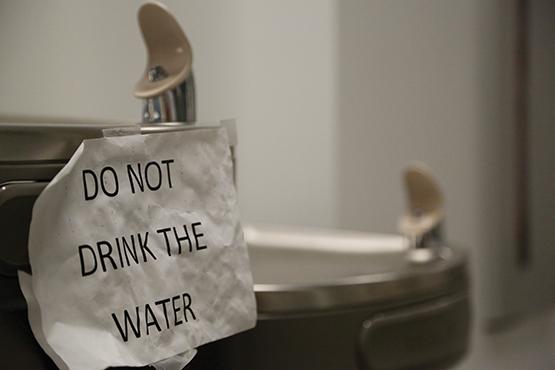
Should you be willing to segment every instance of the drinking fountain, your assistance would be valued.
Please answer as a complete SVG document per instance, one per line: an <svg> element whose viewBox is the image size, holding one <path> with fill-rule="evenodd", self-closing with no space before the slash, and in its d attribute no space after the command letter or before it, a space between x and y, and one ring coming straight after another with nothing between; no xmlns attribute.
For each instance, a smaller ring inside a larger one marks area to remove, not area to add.
<svg viewBox="0 0 555 370"><path fill-rule="evenodd" d="M249 250L258 310L258 322L254 329L204 345L186 369L318 370L371 370L448 369L463 357L469 347L470 323L470 287L465 253L444 242L442 230L445 217L441 192L429 169L414 164L405 171L408 207L400 222L400 236L354 231L279 225L244 224L244 234ZM102 137L108 129L129 127L129 123L89 122L77 120L48 120L37 118L0 117L0 229L3 235L0 250L0 350L5 368L54 369L54 365L35 342L27 321L25 302L18 287L17 269L28 270L27 237L34 199L64 165L84 139ZM148 54L147 66L133 93L143 101L142 124L134 126L143 134L176 130L193 130L203 126L196 125L195 92L190 44L175 18L161 5L149 2L139 10L139 22Z"/></svg>

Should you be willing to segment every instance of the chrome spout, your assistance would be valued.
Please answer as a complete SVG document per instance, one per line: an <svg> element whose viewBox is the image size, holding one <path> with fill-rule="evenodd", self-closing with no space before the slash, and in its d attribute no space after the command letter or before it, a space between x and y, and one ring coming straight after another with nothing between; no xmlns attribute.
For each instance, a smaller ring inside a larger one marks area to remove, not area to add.
<svg viewBox="0 0 555 370"><path fill-rule="evenodd" d="M164 92L159 95L151 97L143 98L142 117L142 123L148 123L175 122L194 123L196 120L196 100L194 78L192 71L186 80L175 88Z"/></svg>

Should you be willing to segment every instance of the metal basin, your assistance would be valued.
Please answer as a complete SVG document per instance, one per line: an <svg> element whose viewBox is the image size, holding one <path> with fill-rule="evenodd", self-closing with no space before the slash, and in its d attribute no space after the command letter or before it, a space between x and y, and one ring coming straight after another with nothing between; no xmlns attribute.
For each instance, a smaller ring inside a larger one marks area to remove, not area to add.
<svg viewBox="0 0 555 370"><path fill-rule="evenodd" d="M407 245L402 237L394 235L373 234L351 231L296 227L292 226L246 225L244 228L245 238L249 246L249 253L254 280L261 290L265 285L310 284L323 284L349 277L366 275L370 272L375 273L389 271L393 268L400 268L406 265L404 257L407 252Z"/></svg>
<svg viewBox="0 0 555 370"><path fill-rule="evenodd" d="M432 258L420 258L422 253L408 250L403 239L399 236L361 233L346 231L251 225L245 227L245 237L248 244L255 283L259 320L256 329L205 346L188 368L193 369L331 369L391 370L402 369L448 369L463 357L468 347L470 321L466 260L463 253L444 248Z"/></svg>

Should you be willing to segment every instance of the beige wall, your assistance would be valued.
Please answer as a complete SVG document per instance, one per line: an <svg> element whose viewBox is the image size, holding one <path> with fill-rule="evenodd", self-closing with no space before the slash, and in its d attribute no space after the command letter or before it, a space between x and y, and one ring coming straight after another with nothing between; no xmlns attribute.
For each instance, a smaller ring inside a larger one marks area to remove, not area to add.
<svg viewBox="0 0 555 370"><path fill-rule="evenodd" d="M297 1L282 2L166 1L186 30L193 46L194 68L198 89L198 118L206 121L237 117L240 137L239 166L242 211L246 218L259 221L332 226L334 222L334 145L332 136L335 120L335 63L335 5L330 1ZM40 1L0 2L0 45L2 49L0 75L0 112L125 120L134 121L140 117L140 103L130 95L132 88L144 68L144 52L136 21L136 13L141 1L94 2Z"/></svg>

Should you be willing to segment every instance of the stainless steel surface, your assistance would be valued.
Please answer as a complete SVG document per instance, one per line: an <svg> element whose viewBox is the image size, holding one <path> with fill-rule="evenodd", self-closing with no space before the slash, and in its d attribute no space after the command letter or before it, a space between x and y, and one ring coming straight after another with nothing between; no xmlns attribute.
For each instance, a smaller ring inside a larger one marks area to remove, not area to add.
<svg viewBox="0 0 555 370"><path fill-rule="evenodd" d="M31 216L29 207L34 203L35 198L46 186L47 182L33 181L19 181L15 182L5 183L0 185L0 234L3 235L0 245L0 275L5 276L17 276L17 269L28 269L28 254L26 246L27 238L27 231Z"/></svg>
<svg viewBox="0 0 555 370"><path fill-rule="evenodd" d="M372 245L373 235L348 237L335 231L336 238L327 238L326 251L322 254L322 233L295 240L302 245L285 245L282 238L271 237L284 258L277 261L272 245L262 243L260 238L250 239L251 263L265 272L254 286L258 306L259 320L256 329L204 346L188 369L210 369L303 370L309 368L324 370L344 370L366 369L356 362L356 339L368 319L385 325L392 322L377 319L396 317L393 313L410 311L412 320L418 325L418 333L426 333L426 326L432 328L466 322L459 309L442 309L444 301L467 295L468 287L465 254L456 250L445 249L422 262L417 261L408 250L399 243L399 238L380 238L380 245ZM7 323L26 307L13 273L27 264L26 239L34 200L41 190L71 156L83 139L101 137L105 129L130 127L124 123L35 123L31 121L20 121L16 123L0 123L0 225L2 234L19 236L17 241L9 242L4 239L0 249L0 321L7 329L4 339L14 328ZM51 365L38 347L27 344L30 336L25 315L17 315L18 325L27 328L18 345L18 353L24 352L33 363L32 369L50 369ZM134 125L144 134L211 127L174 122L154 125ZM465 324L452 340L466 349L469 326ZM410 332L398 326L397 340L414 348ZM454 359L452 348L447 344L432 354L436 357ZM306 253L313 265L311 270L303 269L299 253ZM278 265L281 274L287 274L287 280L273 275L270 265ZM359 355L376 353L368 350L367 342L360 342ZM268 362L269 347L276 358ZM4 150L3 144L10 142L10 150ZM466 300L460 303L467 309L469 304ZM336 264L334 269L329 269L331 263ZM374 258L380 262L369 263Z"/></svg>
<svg viewBox="0 0 555 370"><path fill-rule="evenodd" d="M0 208L7 202L16 198L30 196L38 196L48 183L44 181L15 181L11 182L0 184Z"/></svg>
<svg viewBox="0 0 555 370"><path fill-rule="evenodd" d="M363 323L359 336L359 342L360 364L363 370L385 370L420 369L424 370L447 369L460 360L468 349L470 317L468 296L464 294L458 294L419 304L386 310L376 313Z"/></svg>
<svg viewBox="0 0 555 370"><path fill-rule="evenodd" d="M173 89L166 91L160 95L143 99L142 118L142 122L150 124L154 123L173 122L182 122L191 124L196 121L196 98L194 78L193 72L191 72L185 81ZM164 79L163 75L159 75L155 82Z"/></svg>
<svg viewBox="0 0 555 370"><path fill-rule="evenodd" d="M4 121L0 116L0 165L64 163L71 157L83 140L103 137L102 130L132 125L132 123L116 122L92 122L67 120L60 122L46 122L30 119ZM216 125L187 125L182 122L167 122L157 125L140 125L141 133L152 133L170 131L208 128Z"/></svg>
<svg viewBox="0 0 555 370"><path fill-rule="evenodd" d="M363 360L362 355L369 352L375 358L385 359L397 356L400 363L404 354L413 353L414 365L397 368L392 367L387 370L444 370L452 367L464 354L468 347L470 328L467 324L470 318L469 302L463 291L422 300L416 300L410 303L393 301L386 304L370 304L348 309L340 309L293 315L285 315L259 316L259 321L254 329L214 343L206 348L206 352L200 351L198 360L214 359L214 365L209 369L244 370L304 370L308 369L329 370L369 370ZM362 331L364 323L371 319L397 317L402 314L406 321L387 320L392 335L388 338L387 325L382 325L372 339L374 344L390 344L407 345L406 349L387 345L372 352ZM422 367L423 360L432 360L437 366ZM448 338L444 344L435 346L434 341ZM202 366L194 367L198 363L193 362L192 369L206 369ZM431 342L426 342L428 332ZM446 306L445 302L456 302Z"/></svg>
<svg viewBox="0 0 555 370"><path fill-rule="evenodd" d="M443 235L444 235L444 227L445 221L442 221L428 231L416 240L415 241L415 248L435 248L439 247L445 243Z"/></svg>
<svg viewBox="0 0 555 370"><path fill-rule="evenodd" d="M163 79L167 77L168 77L168 75L164 68L160 65L158 65L151 67L147 72L147 77L150 82L155 82Z"/></svg>
<svg viewBox="0 0 555 370"><path fill-rule="evenodd" d="M364 275L352 276L330 280L319 284L256 284L255 288L259 314L266 315L296 314L306 312L320 312L326 310L334 310L367 305L377 305L395 301L398 305L412 300L432 297L458 290L466 290L468 279L466 267L467 262L464 254L450 249L443 257L422 265L412 264L406 255L406 263L401 267L384 272L374 273L370 271Z"/></svg>
<svg viewBox="0 0 555 370"><path fill-rule="evenodd" d="M414 255L433 251L429 249L412 249L402 236L353 231L279 225L260 225L246 224L243 230L248 247L258 304L259 313L265 315L287 315L383 304L391 301L408 302L416 296L422 298L466 288L467 275L465 254L450 248L438 248L424 257Z"/></svg>
<svg viewBox="0 0 555 370"><path fill-rule="evenodd" d="M66 162L83 140L102 136L102 129L119 125L119 123L70 121L54 122L43 122L37 119L36 121L31 118L17 121L12 119L6 122L0 116L0 164L25 163L43 163Z"/></svg>

